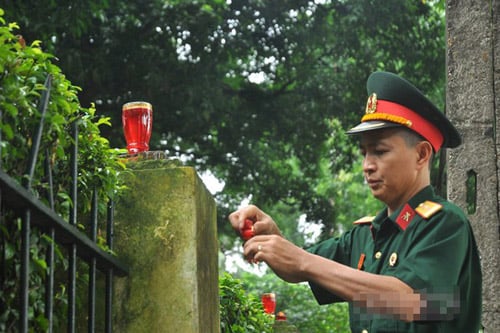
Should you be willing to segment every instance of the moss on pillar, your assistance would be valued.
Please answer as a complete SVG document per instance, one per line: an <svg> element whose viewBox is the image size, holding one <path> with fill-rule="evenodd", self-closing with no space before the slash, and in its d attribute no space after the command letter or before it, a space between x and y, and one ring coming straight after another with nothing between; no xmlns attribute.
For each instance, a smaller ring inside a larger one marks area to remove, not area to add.
<svg viewBox="0 0 500 333"><path fill-rule="evenodd" d="M115 281L114 312L114 329L119 332L183 332L219 332L218 266L218 253L216 223L216 207L213 199L193 168L173 166L148 168L146 164L127 173L126 183L129 188L128 193L117 203L115 211L115 249L121 259L129 265L130 276Z"/></svg>

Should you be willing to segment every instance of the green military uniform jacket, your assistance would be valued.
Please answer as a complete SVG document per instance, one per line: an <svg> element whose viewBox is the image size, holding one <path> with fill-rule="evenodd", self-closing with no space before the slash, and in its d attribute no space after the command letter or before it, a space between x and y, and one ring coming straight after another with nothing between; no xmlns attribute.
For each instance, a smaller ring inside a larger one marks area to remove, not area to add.
<svg viewBox="0 0 500 333"><path fill-rule="evenodd" d="M327 240L312 247L309 251L354 268L377 274L394 276L407 284L426 298L426 308L419 321L409 322L374 313L350 303L350 323L352 332L375 333L390 332L475 333L479 331L482 304L481 297L482 278L479 257L474 237L468 220L459 208L447 201L435 195L433 188L429 186L425 188L389 217L386 208L371 221L361 221L355 227L338 238ZM310 286L318 302L322 304L345 301L316 284L311 282Z"/></svg>

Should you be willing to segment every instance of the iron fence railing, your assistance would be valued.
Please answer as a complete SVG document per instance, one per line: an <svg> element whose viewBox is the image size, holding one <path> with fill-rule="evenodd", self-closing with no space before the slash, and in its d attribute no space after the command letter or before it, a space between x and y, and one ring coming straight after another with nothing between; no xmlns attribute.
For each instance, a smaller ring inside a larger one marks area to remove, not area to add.
<svg viewBox="0 0 500 333"><path fill-rule="evenodd" d="M78 126L74 122L72 129L73 144L71 154L71 171L72 183L70 192L72 204L68 222L54 211L54 197L52 181L52 173L48 157L48 152L45 153L45 171L48 184L48 205L41 202L31 191L31 184L38 156L44 123L44 119L50 95L52 77L48 76L45 85L45 90L40 99L39 110L42 116L40 123L33 140L25 181L22 185L5 173L0 162L0 201L2 209L11 211L21 218L21 252L19 310L19 321L18 330L23 333L29 331L28 318L29 314L30 236L33 227L50 237L54 241L49 243L46 251L47 273L45 279L45 310L45 316L48 322L48 331L52 332L53 328L54 296L54 256L55 246L62 246L67 249L68 257L68 275L67 288L68 292L67 321L67 332L76 332L76 297L77 261L82 260L88 264L88 305L87 324L89 332L94 332L96 325L96 278L98 270L105 275L105 306L104 327L106 332L112 332L112 293L114 276L124 276L128 275L128 269L114 256L100 248L97 244L97 231L98 207L99 199L95 188L92 194L92 202L89 237L77 228L77 186ZM108 200L108 205L106 227L107 247L112 250L113 244L113 202ZM0 110L0 120L2 115Z"/></svg>

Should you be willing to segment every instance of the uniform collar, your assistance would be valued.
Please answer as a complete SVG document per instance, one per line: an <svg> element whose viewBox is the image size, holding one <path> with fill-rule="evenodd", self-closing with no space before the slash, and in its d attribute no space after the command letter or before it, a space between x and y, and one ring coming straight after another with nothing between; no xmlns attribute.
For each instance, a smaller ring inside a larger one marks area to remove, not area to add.
<svg viewBox="0 0 500 333"><path fill-rule="evenodd" d="M432 200L436 197L433 187L429 185L423 189L414 196L406 203L401 206L389 216L387 216L388 212L387 207L382 210L375 218L372 222L372 226L377 232L386 219L393 223L394 225L402 231L404 231L415 217L416 216L415 209L419 204L427 200Z"/></svg>

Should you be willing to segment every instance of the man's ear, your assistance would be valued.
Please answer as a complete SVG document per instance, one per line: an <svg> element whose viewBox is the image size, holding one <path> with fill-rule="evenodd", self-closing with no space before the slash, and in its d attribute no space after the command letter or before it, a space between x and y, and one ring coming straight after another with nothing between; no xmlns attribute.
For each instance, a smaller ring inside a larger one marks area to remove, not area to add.
<svg viewBox="0 0 500 333"><path fill-rule="evenodd" d="M431 144L427 141L421 141L416 145L416 149L418 156L417 164L426 164L432 162L430 161L433 155L433 149Z"/></svg>

